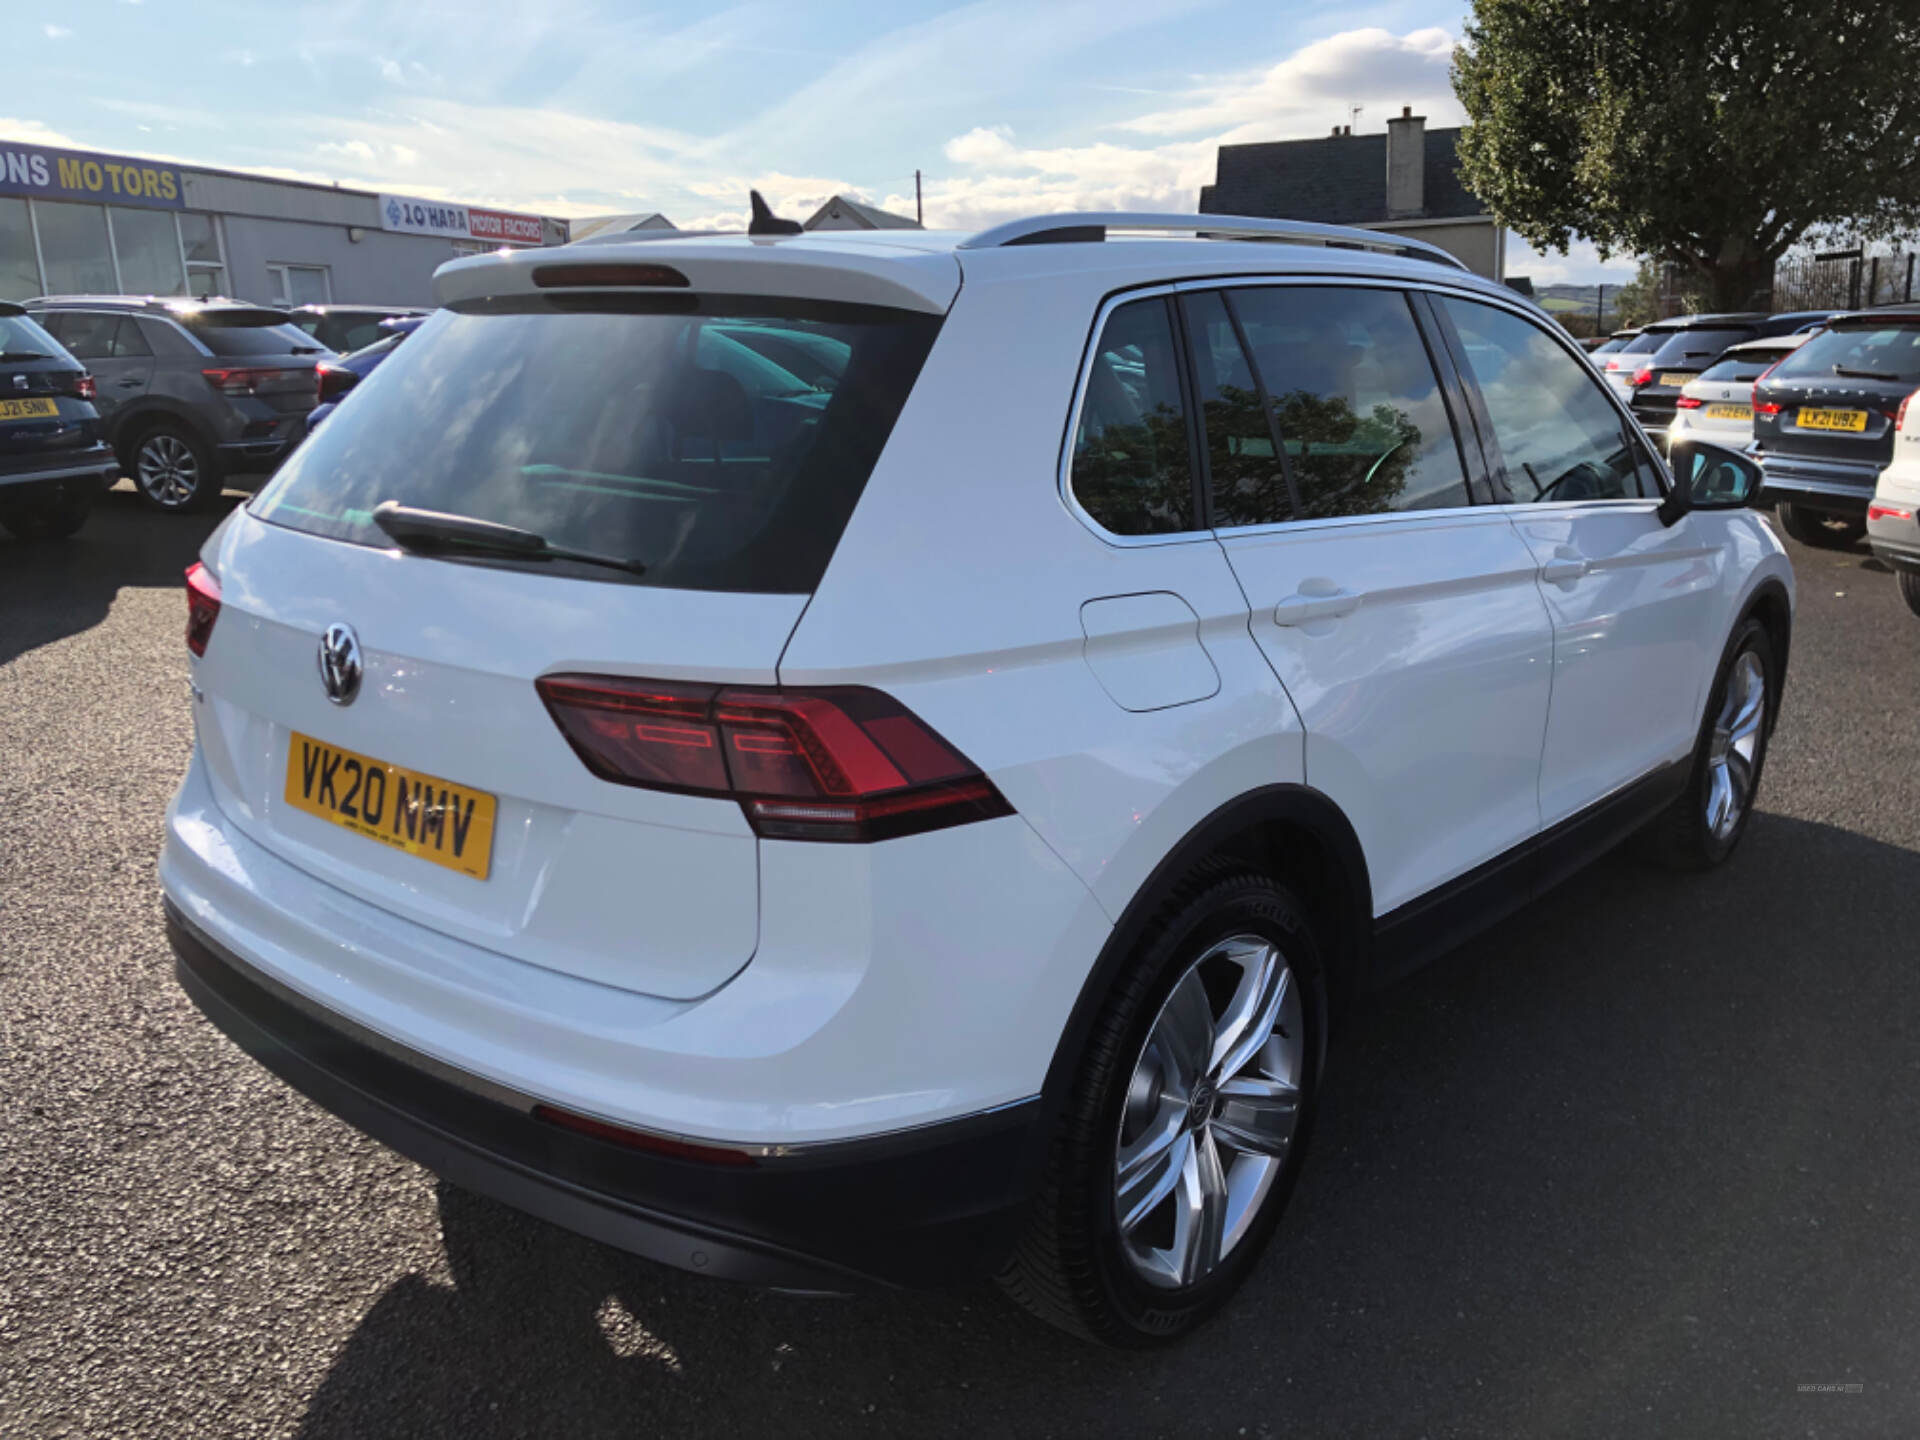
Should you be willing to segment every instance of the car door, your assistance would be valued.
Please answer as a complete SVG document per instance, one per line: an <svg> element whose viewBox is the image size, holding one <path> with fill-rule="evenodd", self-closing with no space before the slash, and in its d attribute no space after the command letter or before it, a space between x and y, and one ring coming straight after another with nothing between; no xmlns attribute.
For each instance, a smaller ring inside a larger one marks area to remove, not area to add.
<svg viewBox="0 0 1920 1440"><path fill-rule="evenodd" d="M1726 568L1725 517L1691 513L1669 528L1657 516L1664 484L1637 430L1561 335L1517 308L1454 296L1436 296L1433 303L1463 374L1493 476L1507 502L1503 508L1534 557L1540 591L1554 620L1552 705L1541 759L1540 805L1543 824L1550 826L1691 752L1721 643L1719 594Z"/></svg>
<svg viewBox="0 0 1920 1440"><path fill-rule="evenodd" d="M1407 293L1387 287L1276 283L1189 290L1182 302L1205 428L1210 519L1250 604L1252 633L1296 705L1304 730L1306 783L1330 797L1350 819L1366 856L1376 914L1392 911L1528 840L1538 829L1537 762L1548 709L1552 632L1528 551L1501 510L1471 504L1469 485L1480 458L1460 445L1446 388Z"/></svg>
<svg viewBox="0 0 1920 1440"><path fill-rule="evenodd" d="M119 410L145 393L153 378L153 354L133 318L105 311L53 311L44 316L53 335L91 372L96 384L96 407L110 430Z"/></svg>

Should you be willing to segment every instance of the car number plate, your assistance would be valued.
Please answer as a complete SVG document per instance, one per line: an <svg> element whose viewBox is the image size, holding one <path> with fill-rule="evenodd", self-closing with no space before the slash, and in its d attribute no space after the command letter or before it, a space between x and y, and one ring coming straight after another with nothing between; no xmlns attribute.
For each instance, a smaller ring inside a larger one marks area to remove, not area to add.
<svg viewBox="0 0 1920 1440"><path fill-rule="evenodd" d="M1664 387L1681 388L1695 377L1693 373L1683 372L1662 372L1659 377L1659 384Z"/></svg>
<svg viewBox="0 0 1920 1440"><path fill-rule="evenodd" d="M290 806L387 846L479 880L487 879L497 800L493 796L294 733L290 737L284 797Z"/></svg>
<svg viewBox="0 0 1920 1440"><path fill-rule="evenodd" d="M1864 432L1868 414L1861 410L1802 407L1798 412L1797 423L1801 428L1851 432Z"/></svg>
<svg viewBox="0 0 1920 1440"><path fill-rule="evenodd" d="M58 418L58 407L52 399L33 398L29 399L0 399L0 421L48 418Z"/></svg>
<svg viewBox="0 0 1920 1440"><path fill-rule="evenodd" d="M1716 403L1707 405L1704 412L1705 418L1717 420L1740 421L1751 421L1753 417L1751 406L1731 403Z"/></svg>

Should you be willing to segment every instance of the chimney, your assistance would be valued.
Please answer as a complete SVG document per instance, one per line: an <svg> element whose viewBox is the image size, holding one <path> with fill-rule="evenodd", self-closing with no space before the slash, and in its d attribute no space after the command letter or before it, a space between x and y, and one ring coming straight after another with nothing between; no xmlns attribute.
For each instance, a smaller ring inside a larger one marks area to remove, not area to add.
<svg viewBox="0 0 1920 1440"><path fill-rule="evenodd" d="M1411 106L1403 106L1402 115L1387 122L1386 205L1389 220L1419 217L1424 211L1424 117L1412 115Z"/></svg>

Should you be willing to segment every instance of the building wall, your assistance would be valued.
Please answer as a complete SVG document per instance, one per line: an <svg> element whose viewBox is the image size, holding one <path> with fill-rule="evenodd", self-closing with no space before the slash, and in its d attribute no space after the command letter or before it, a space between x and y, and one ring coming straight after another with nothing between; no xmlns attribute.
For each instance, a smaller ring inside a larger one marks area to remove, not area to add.
<svg viewBox="0 0 1920 1440"><path fill-rule="evenodd" d="M1462 261L1476 274L1495 280L1504 280L1504 229L1488 217L1441 221L1429 220L1369 224L1362 228L1398 234L1438 246Z"/></svg>
<svg viewBox="0 0 1920 1440"><path fill-rule="evenodd" d="M270 263L326 266L329 272L331 299L336 303L356 302L403 305L431 305L433 270L459 253L453 241L432 237L398 234L361 226L361 240L352 241L346 224L319 224L227 214L224 220L230 289L234 297L263 303L274 298L275 286L267 268Z"/></svg>

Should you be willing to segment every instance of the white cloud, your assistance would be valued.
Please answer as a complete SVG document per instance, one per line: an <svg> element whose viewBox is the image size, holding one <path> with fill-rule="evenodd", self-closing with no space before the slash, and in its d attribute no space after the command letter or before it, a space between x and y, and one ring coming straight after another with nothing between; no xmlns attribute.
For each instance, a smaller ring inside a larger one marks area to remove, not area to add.
<svg viewBox="0 0 1920 1440"><path fill-rule="evenodd" d="M8 140L20 143L46 145L61 148L85 148L77 141L64 133L51 129L39 121L5 116L0 116L0 141Z"/></svg>
<svg viewBox="0 0 1920 1440"><path fill-rule="evenodd" d="M73 32L70 28L56 24L46 23L41 26L42 32L47 38L57 40L71 37Z"/></svg>

